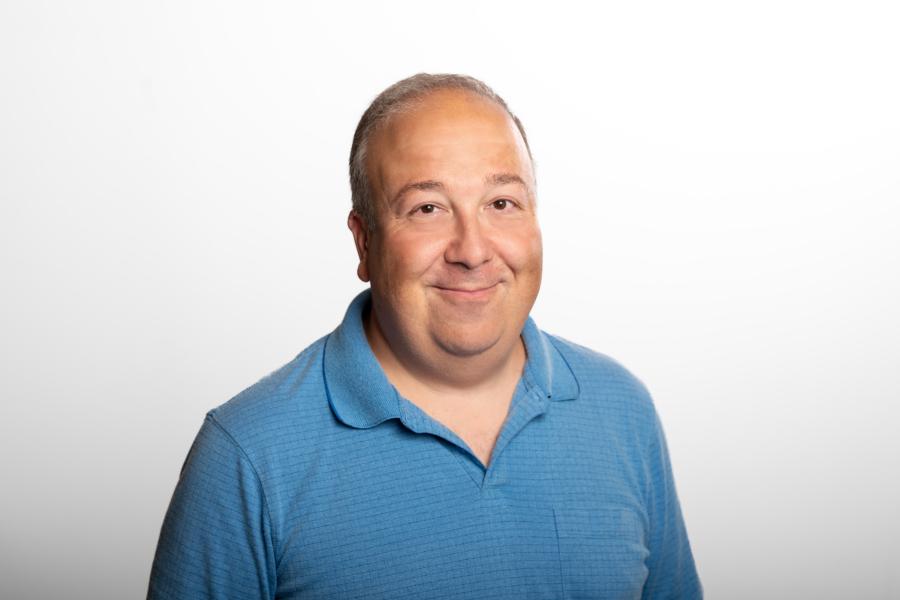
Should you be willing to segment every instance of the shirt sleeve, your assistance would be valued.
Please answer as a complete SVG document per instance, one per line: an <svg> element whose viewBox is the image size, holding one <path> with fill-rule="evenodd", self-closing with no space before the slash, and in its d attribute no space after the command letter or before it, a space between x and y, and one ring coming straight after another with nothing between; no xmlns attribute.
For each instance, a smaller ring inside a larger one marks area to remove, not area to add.
<svg viewBox="0 0 900 600"><path fill-rule="evenodd" d="M163 523L149 581L148 599L155 599L274 598L276 583L275 561L268 510L259 477L243 450L211 415L207 415L186 459Z"/></svg>
<svg viewBox="0 0 900 600"><path fill-rule="evenodd" d="M699 599L703 597L703 590L696 569L676 491L666 440L659 417L654 410L654 429L652 433L648 461L650 486L648 492L649 519L650 523L648 568L649 572L642 595L642 600L677 599Z"/></svg>

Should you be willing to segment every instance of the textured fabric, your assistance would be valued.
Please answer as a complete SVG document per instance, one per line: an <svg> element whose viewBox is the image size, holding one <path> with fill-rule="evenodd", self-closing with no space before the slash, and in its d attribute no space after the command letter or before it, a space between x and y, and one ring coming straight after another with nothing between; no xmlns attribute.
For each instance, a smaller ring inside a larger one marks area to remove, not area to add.
<svg viewBox="0 0 900 600"><path fill-rule="evenodd" d="M286 365L209 413L187 457L163 525L147 593L149 598L418 598L702 598L702 594L674 486L664 435L650 397L641 383L610 358L544 333L529 318L522 333L527 353L526 365L487 470L458 437L397 393L379 366L365 338L361 318L371 295L365 291L353 301L341 325Z"/></svg>

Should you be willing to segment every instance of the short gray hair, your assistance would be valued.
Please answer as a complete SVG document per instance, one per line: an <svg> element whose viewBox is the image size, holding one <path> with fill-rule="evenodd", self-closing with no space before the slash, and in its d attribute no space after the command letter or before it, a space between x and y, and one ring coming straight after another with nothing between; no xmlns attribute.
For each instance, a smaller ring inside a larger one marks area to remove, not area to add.
<svg viewBox="0 0 900 600"><path fill-rule="evenodd" d="M379 126L385 123L389 118L406 109L416 101L433 92L448 89L465 90L494 102L504 109L514 122L523 139L530 158L531 152L522 122L511 111L504 100L485 83L473 77L457 74L439 74L419 73L395 83L383 91L375 98L361 117L354 134L349 160L349 170L353 209L363 220L370 231L374 229L376 222L376 210L366 167L366 162L369 139Z"/></svg>

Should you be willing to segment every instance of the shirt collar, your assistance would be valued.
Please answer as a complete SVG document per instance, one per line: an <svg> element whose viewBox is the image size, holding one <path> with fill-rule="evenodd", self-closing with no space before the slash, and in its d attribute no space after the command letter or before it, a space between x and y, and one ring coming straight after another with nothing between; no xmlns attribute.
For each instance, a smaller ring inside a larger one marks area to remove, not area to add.
<svg viewBox="0 0 900 600"><path fill-rule="evenodd" d="M337 418L347 425L358 428L370 428L392 418L401 419L400 398L395 388L391 385L369 346L363 327L363 316L371 299L371 291L367 289L360 293L350 304L341 323L327 338L324 350L323 366L326 391L331 408ZM543 395L550 401L573 400L579 395L579 386L570 368L546 334L539 330L530 316L523 327L522 336L526 347L527 357L526 369Z"/></svg>

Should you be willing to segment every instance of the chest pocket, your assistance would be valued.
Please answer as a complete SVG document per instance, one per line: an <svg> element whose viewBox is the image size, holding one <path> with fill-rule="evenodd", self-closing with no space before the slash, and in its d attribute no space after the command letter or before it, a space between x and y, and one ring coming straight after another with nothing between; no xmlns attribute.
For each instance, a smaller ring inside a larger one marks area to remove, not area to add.
<svg viewBox="0 0 900 600"><path fill-rule="evenodd" d="M618 599L640 599L644 583L649 573L644 562L649 555L645 542L645 534L641 517L631 508L614 506L579 508L562 506L554 509L558 537L561 573L565 598Z"/></svg>

